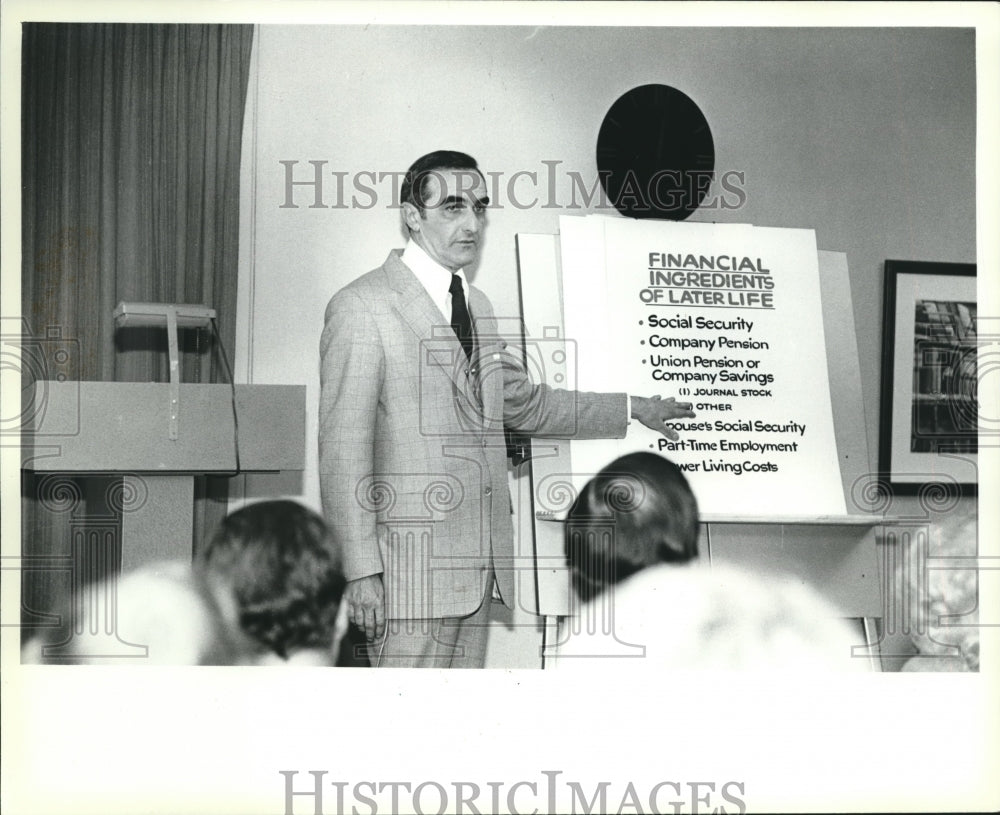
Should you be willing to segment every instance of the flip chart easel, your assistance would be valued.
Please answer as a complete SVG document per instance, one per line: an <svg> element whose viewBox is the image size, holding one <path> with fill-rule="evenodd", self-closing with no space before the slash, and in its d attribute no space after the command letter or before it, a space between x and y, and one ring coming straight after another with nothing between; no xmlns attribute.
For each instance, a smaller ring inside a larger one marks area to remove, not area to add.
<svg viewBox="0 0 1000 815"><path fill-rule="evenodd" d="M849 617L863 620L869 655L874 641L873 619L883 615L874 532L886 519L870 514L799 516L789 515L749 516L702 515L700 550L710 563L732 563L757 571L780 571L798 576L821 592ZM818 260L830 390L836 397L832 403L837 455L846 507L864 509L865 503L858 495L868 485L869 463L864 405L862 400L856 338L846 254L820 250ZM569 613L570 591L563 551L563 525L556 516L538 509L545 504L546 491L558 488L572 470L568 441L534 440L530 472L530 490L520 489L519 496L529 493L529 500L520 500L517 510L533 517L537 613L546 617L544 649L551 645L558 618ZM544 339L546 349L564 335L563 292L558 236L521 234L516 237L526 343ZM540 375L549 385L574 388L570 354L548 354Z"/></svg>

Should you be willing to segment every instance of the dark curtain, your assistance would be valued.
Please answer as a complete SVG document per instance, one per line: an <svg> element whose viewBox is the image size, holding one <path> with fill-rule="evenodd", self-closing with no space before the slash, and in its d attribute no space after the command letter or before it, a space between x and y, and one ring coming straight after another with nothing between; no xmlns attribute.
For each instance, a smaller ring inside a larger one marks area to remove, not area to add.
<svg viewBox="0 0 1000 815"><path fill-rule="evenodd" d="M133 336L127 347L116 341L112 313L119 301L194 303L216 308L221 341L231 350L235 338L240 150L253 26L215 25L25 24L23 30L22 85L22 309L25 333L56 340L70 355L60 361L60 373L74 380L168 381L165 331ZM26 476L24 487L24 555L68 555L69 525L82 517L108 518L107 489L67 478L59 482ZM205 477L196 486L194 545L213 529L226 510L227 481ZM228 377L207 336L184 346L181 382L226 382ZM56 573L28 571L22 584L25 609L45 611L66 581ZM23 377L45 376L44 366L24 366Z"/></svg>

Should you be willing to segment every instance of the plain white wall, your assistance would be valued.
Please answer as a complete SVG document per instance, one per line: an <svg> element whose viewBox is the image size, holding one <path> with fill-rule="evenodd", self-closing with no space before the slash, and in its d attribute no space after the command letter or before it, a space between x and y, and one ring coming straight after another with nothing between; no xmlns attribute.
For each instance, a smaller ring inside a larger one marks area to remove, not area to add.
<svg viewBox="0 0 1000 815"><path fill-rule="evenodd" d="M285 161L296 161L295 180L312 179L311 161L324 161L324 204L337 204L334 171L348 173L345 200L357 171L402 172L416 156L444 146L472 153L485 170L501 173L502 185L520 170L546 174L545 161L558 161L556 202L570 201L568 170L596 179L595 142L603 116L618 96L637 85L653 82L671 85L690 95L705 113L715 137L717 171L744 171L746 202L741 209L698 212L691 219L816 228L819 247L848 253L872 466L877 451L883 261L888 258L975 262L975 80L973 31L956 29L711 29L431 26L265 26L259 27L248 109L241 279L242 337L252 336L252 354L245 340L237 350L238 368L256 383L304 383L308 386L307 467L301 487L302 499L318 507L316 460L317 347L326 301L339 287L382 262L389 249L403 243L388 181L374 185L380 196L375 208L311 208L313 189L295 188L296 208L285 208ZM517 314L516 232L555 232L561 208L544 208L546 189L539 183L540 205L519 210L500 187L502 208L489 212L488 235L475 281L493 298L499 314ZM521 178L514 195L530 199L531 183Z"/></svg>

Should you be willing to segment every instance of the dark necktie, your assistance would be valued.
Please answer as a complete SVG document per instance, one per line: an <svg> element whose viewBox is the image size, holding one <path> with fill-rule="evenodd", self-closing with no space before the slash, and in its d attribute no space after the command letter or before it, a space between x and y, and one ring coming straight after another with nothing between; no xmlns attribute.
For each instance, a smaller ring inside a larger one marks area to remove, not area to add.
<svg viewBox="0 0 1000 815"><path fill-rule="evenodd" d="M453 274L449 290L452 296L452 304L451 325L461 343L467 357L471 360L473 352L473 334L471 318L467 306L461 279L457 274Z"/></svg>

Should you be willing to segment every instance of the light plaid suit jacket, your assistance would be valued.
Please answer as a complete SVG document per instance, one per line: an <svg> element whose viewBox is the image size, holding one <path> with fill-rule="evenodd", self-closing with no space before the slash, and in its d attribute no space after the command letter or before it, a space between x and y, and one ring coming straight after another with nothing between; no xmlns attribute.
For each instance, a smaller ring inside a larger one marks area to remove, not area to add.
<svg viewBox="0 0 1000 815"><path fill-rule="evenodd" d="M626 394L597 394L563 391L532 383L519 356L498 334L491 303L478 289L470 286L469 303L478 345L471 365L457 338L422 285L394 249L383 265L342 288L328 303L320 346L319 469L324 513L344 554L348 580L382 572L389 618L460 617L476 611L484 595L491 556L504 603L512 606L516 568L530 568L532 563L515 557L503 427L528 435L564 438L621 438L626 433Z"/></svg>

